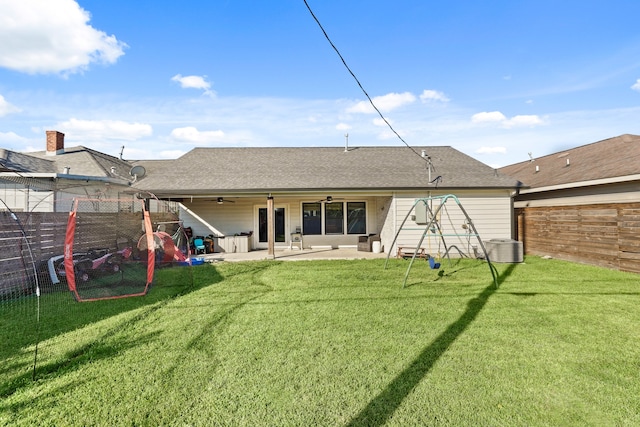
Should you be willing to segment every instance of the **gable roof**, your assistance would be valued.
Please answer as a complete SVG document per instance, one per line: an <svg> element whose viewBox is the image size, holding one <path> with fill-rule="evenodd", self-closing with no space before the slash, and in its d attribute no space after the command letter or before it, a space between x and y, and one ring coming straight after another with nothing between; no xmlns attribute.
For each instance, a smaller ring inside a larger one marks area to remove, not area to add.
<svg viewBox="0 0 640 427"><path fill-rule="evenodd" d="M518 163L500 168L499 171L515 178L532 188L556 186L565 184L604 180L640 174L640 136L626 134L612 138L566 150L528 161Z"/></svg>
<svg viewBox="0 0 640 427"><path fill-rule="evenodd" d="M353 147L347 151L342 147L232 148L196 148L176 160L153 160L135 162L146 169L146 176L134 184L136 188L160 195L190 195L241 192L309 191L330 189L337 190L383 190L436 188L430 185L426 159L417 154L423 149L431 157L432 165L431 179L442 176L437 188L443 189L478 188L516 188L516 180L499 173L494 169L450 147L438 146L434 147L418 147L415 152L405 147Z"/></svg>

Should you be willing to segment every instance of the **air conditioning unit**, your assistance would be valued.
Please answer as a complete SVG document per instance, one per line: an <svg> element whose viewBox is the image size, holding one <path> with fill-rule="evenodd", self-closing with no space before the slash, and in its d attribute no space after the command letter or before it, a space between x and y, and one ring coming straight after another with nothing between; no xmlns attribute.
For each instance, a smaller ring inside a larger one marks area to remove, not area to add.
<svg viewBox="0 0 640 427"><path fill-rule="evenodd" d="M490 261L498 263L518 263L523 262L523 246L522 242L511 239L492 239L484 243L487 251Z"/></svg>

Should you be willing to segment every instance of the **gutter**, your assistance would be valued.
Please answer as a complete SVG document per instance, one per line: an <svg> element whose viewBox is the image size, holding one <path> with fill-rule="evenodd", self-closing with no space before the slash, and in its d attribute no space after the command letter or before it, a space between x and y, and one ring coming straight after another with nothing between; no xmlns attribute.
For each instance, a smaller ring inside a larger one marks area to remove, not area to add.
<svg viewBox="0 0 640 427"><path fill-rule="evenodd" d="M121 185L125 183L130 186L131 182L122 178L102 177L82 175L76 175L60 173L33 173L11 172L0 172L0 178L37 178L41 179L43 178L55 180L60 179L73 180L71 181L99 182L117 184Z"/></svg>
<svg viewBox="0 0 640 427"><path fill-rule="evenodd" d="M525 189L521 189L519 193L521 195L531 194L552 191L557 190L572 189L576 188L619 183L625 182L640 181L640 174L636 174L632 175L623 176L591 180L578 182L566 183L548 186Z"/></svg>
<svg viewBox="0 0 640 427"><path fill-rule="evenodd" d="M495 187L389 187L364 188L360 187L348 188L312 188L290 189L275 188L257 189L210 189L178 190L174 191L170 190L158 190L138 188L134 185L132 186L142 192L148 192L160 197L182 198L184 199L195 198L208 198L226 195L240 197L260 197L269 193L283 197L291 196L295 197L301 194L316 194L320 196L325 196L329 193L341 194L360 193L365 193L371 195L387 195L394 192L408 192L440 191L444 193L449 193L459 191L507 190L514 194L518 189L518 186Z"/></svg>
<svg viewBox="0 0 640 427"><path fill-rule="evenodd" d="M132 182L128 180L122 178L102 177L80 175L60 174L56 173L54 177L56 179L62 179L82 181L89 181L109 183L122 185L124 183L129 186L130 186Z"/></svg>

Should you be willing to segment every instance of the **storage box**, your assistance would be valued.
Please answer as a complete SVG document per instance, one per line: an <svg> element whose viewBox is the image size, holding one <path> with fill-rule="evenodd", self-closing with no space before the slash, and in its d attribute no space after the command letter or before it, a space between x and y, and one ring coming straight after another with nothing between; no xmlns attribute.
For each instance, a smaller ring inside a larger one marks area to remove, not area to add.
<svg viewBox="0 0 640 427"><path fill-rule="evenodd" d="M358 251L362 251L371 252L372 250L372 245L373 241L380 241L380 239L379 235L375 234L371 234L367 236L359 236L358 239L358 245L357 249Z"/></svg>

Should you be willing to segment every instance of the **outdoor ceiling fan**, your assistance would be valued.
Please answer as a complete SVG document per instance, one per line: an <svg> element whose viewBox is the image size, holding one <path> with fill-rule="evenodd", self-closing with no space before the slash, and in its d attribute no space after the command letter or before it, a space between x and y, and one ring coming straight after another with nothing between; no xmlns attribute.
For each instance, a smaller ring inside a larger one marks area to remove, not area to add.
<svg viewBox="0 0 640 427"><path fill-rule="evenodd" d="M229 203L235 203L235 201L229 200L222 197L218 197L216 200L216 201L218 204Z"/></svg>
<svg viewBox="0 0 640 427"><path fill-rule="evenodd" d="M331 202L335 201L340 200L345 200L341 198L333 198L332 196L328 196L324 199L322 199L317 202L333 203Z"/></svg>

